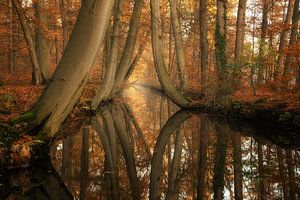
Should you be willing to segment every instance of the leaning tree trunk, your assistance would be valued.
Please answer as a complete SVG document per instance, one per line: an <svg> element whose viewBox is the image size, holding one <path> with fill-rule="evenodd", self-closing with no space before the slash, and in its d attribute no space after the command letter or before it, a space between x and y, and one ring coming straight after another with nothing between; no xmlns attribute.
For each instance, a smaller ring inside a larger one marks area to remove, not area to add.
<svg viewBox="0 0 300 200"><path fill-rule="evenodd" d="M280 40L278 52L279 54L277 61L277 65L274 74L274 78L277 79L278 77L278 75L283 69L284 62L286 57L285 56L284 51L287 45L288 35L288 28L290 25L292 18L294 2L294 0L289 0L289 2L286 17L284 23L283 29L280 36Z"/></svg>
<svg viewBox="0 0 300 200"><path fill-rule="evenodd" d="M42 83L42 77L39 64L37 55L35 49L34 42L31 34L31 30L26 18L24 15L24 10L23 12L22 6L19 0L12 0L15 10L19 18L24 35L24 36L28 49L31 62L33 71L33 75L32 77L33 83L37 85Z"/></svg>
<svg viewBox="0 0 300 200"><path fill-rule="evenodd" d="M160 0L151 0L151 21L152 41L152 45L154 62L159 81L163 89L166 93L168 97L178 105L182 107L188 107L190 103L190 101L179 92L176 88L172 82L171 78L167 71L163 55L163 51L161 29L160 5Z"/></svg>
<svg viewBox="0 0 300 200"><path fill-rule="evenodd" d="M116 5L115 17L112 34L112 41L110 51L108 57L108 62L107 62L105 74L103 82L101 86L97 91L95 96L92 101L91 104L92 109L96 109L103 99L104 101L108 99L111 93L114 83L117 67L118 58L119 42L119 31L120 21L122 13L123 0L118 0L117 4Z"/></svg>
<svg viewBox="0 0 300 200"><path fill-rule="evenodd" d="M180 88L182 92L183 92L186 86L185 69L185 62L183 45L182 40L181 30L177 12L178 6L177 0L170 0L171 19L173 32L174 37L175 41L175 45L178 71L179 72Z"/></svg>
<svg viewBox="0 0 300 200"><path fill-rule="evenodd" d="M135 2L132 17L130 23L126 41L123 50L118 67L114 84L112 92L112 96L113 95L118 92L120 88L126 77L128 71L130 67L130 64L135 44L136 44L136 40L140 23L140 19L141 17L144 0L135 0Z"/></svg>
<svg viewBox="0 0 300 200"><path fill-rule="evenodd" d="M200 6L199 11L200 9L199 15L200 35L200 58L201 78L201 89L202 93L205 93L206 83L208 79L207 80L208 56L208 48L207 29L207 2L208 4L207 0L201 0L200 2Z"/></svg>
<svg viewBox="0 0 300 200"><path fill-rule="evenodd" d="M53 81L49 85L32 110L36 115L38 125L43 123L43 127L41 133L46 135L48 137L53 137L58 130L61 124L65 119L75 105L78 100L87 81L88 75L96 57L100 45L104 38L109 21L111 16L114 0L109 1L103 0L83 0L77 19L68 43L57 69L53 77Z"/></svg>
<svg viewBox="0 0 300 200"><path fill-rule="evenodd" d="M47 17L46 13L44 0L36 0L35 4L36 16L38 20L38 23L39 27L36 27L35 35L36 39L36 51L39 63L42 76L44 82L48 82L51 77L50 70L51 65L50 58L50 50L49 41L47 37L48 28L47 21Z"/></svg>

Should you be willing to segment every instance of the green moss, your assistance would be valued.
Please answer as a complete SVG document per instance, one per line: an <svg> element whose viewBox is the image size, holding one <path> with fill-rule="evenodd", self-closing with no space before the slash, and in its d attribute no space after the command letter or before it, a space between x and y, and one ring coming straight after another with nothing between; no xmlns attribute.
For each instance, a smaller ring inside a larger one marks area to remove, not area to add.
<svg viewBox="0 0 300 200"><path fill-rule="evenodd" d="M279 120L277 121L282 122L286 122L292 119L293 116L292 115L290 112L285 112L285 113L279 116Z"/></svg>
<svg viewBox="0 0 300 200"><path fill-rule="evenodd" d="M36 118L36 114L31 112L27 112L25 113L19 117L16 118L9 121L11 122L8 122L12 125L23 123L26 123L34 121Z"/></svg>

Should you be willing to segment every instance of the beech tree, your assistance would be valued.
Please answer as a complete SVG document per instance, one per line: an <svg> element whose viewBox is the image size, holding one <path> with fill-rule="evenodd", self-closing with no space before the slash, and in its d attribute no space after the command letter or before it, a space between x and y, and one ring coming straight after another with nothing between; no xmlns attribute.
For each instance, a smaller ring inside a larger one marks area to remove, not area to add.
<svg viewBox="0 0 300 200"><path fill-rule="evenodd" d="M33 83L37 85L42 83L43 81L37 54L35 50L35 47L33 38L31 34L31 30L23 11L22 6L19 0L12 0L15 10L19 18L24 35L25 40L28 48L29 53L32 66L32 71L33 71L32 75L32 79Z"/></svg>
<svg viewBox="0 0 300 200"><path fill-rule="evenodd" d="M217 0L217 7L216 20L215 41L216 58L217 74L220 94L224 94L228 93L229 87L227 67L226 43L226 21L227 11L226 9L227 5L227 1L225 0Z"/></svg>
<svg viewBox="0 0 300 200"><path fill-rule="evenodd" d="M206 93L204 91L206 87L207 78L208 60L208 41L207 37L208 33L207 28L207 4L207 0L201 0L199 6L200 6L199 10L199 14L200 42L200 58L201 78L201 87L202 93Z"/></svg>
<svg viewBox="0 0 300 200"><path fill-rule="evenodd" d="M118 63L116 52L117 54L118 42L118 29L120 19L121 9L120 3L117 7L116 18L114 23L113 32L113 41L111 49L109 49L110 54L109 54L106 65L107 69L104 80L102 85L96 92L96 94L92 101L91 106L95 110L101 102L101 101L113 98L117 94L121 88L122 84L128 79L128 76L136 65L140 57L144 47L138 52L134 59L133 58L134 48L136 43L138 31L140 24L140 18L142 11L144 0L136 0L134 6L132 15L128 31L125 44L122 51L120 60Z"/></svg>
<svg viewBox="0 0 300 200"><path fill-rule="evenodd" d="M172 81L170 76L167 71L163 54L162 38L161 33L161 24L160 9L160 5L159 0L152 0L150 1L151 9L151 23L152 43L153 55L154 63L158 78L160 82L161 86L166 93L168 97L172 99L176 104L182 107L188 107L190 103L190 100L189 100L179 91L177 89L174 85Z"/></svg>
<svg viewBox="0 0 300 200"><path fill-rule="evenodd" d="M69 41L58 66L53 76L53 80L49 85L32 110L36 115L37 123L43 125L41 132L43 134L47 137L52 137L58 130L61 124L73 108L78 100L87 81L87 77L96 57L100 45L104 38L105 34L111 15L114 1L98 0L83 0L78 16L71 35Z"/></svg>
<svg viewBox="0 0 300 200"><path fill-rule="evenodd" d="M50 49L48 37L47 33L48 31L47 19L47 15L45 11L45 4L44 0L36 0L35 5L36 15L38 22L38 27L36 27L35 34L35 41L36 51L40 68L41 74L42 74L43 82L49 82L47 81L51 78L50 69L51 65L50 60Z"/></svg>

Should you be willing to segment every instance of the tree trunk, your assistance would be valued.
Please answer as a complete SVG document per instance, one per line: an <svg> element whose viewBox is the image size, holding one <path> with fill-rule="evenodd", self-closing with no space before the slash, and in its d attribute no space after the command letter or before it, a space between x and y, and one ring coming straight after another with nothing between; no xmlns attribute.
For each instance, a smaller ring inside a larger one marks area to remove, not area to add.
<svg viewBox="0 0 300 200"><path fill-rule="evenodd" d="M140 189L138 180L137 175L135 160L134 156L134 152L130 143L129 139L128 134L125 127L124 116L120 108L118 107L113 107L112 110L112 114L116 131L122 148L122 150L126 164L126 167L131 188L132 195L132 199L138 200L141 199Z"/></svg>
<svg viewBox="0 0 300 200"><path fill-rule="evenodd" d="M126 82L129 79L131 75L138 63L144 51L147 44L148 38L149 40L150 32L151 31L148 31L146 36L144 42L139 46L138 51L130 65L129 69L126 75L125 80Z"/></svg>
<svg viewBox="0 0 300 200"><path fill-rule="evenodd" d="M179 9L178 6L177 0L169 0L170 4L171 16L172 28L175 41L175 47L177 62L178 71L179 75L180 85L181 92L184 92L184 90L186 87L185 68L185 62L183 44L182 40L181 29L180 24L178 16L177 9Z"/></svg>
<svg viewBox="0 0 300 200"><path fill-rule="evenodd" d="M31 34L31 30L26 18L24 15L24 10L23 12L22 6L19 0L12 0L13 5L17 14L19 18L24 35L24 36L27 46L28 49L31 62L33 71L32 76L33 83L37 85L42 83L42 77L39 64L38 58L35 50L34 41Z"/></svg>
<svg viewBox="0 0 300 200"><path fill-rule="evenodd" d="M112 96L113 95L118 92L120 88L126 77L126 75L130 67L130 64L134 48L134 47L136 43L137 36L140 23L140 19L141 17L144 0L136 0L134 6L132 17L130 22L129 29L125 45L121 56L116 75L116 77L113 88L112 92Z"/></svg>
<svg viewBox="0 0 300 200"><path fill-rule="evenodd" d="M114 15L115 19L113 27L112 38L112 42L109 55L108 56L108 62L107 62L105 74L103 82L101 86L96 92L96 94L91 103L91 105L92 109L96 109L101 102L106 100L110 97L113 87L115 79L117 67L118 58L119 42L119 31L120 21L122 13L123 0L118 0L116 6L116 10Z"/></svg>
<svg viewBox="0 0 300 200"><path fill-rule="evenodd" d="M63 39L62 38L63 47L63 51L67 45L69 35L68 30L68 19L67 12L65 6L65 0L60 0L60 8L62 24L62 33Z"/></svg>
<svg viewBox="0 0 300 200"><path fill-rule="evenodd" d="M9 29L10 33L9 46L9 73L12 74L14 73L15 63L15 58L14 41L14 32L13 9L12 0L9 0Z"/></svg>
<svg viewBox="0 0 300 200"><path fill-rule="evenodd" d="M285 57L284 49L286 48L288 40L288 28L290 25L292 18L294 2L296 0L289 0L287 11L284 23L283 29L280 35L280 40L278 52L279 54L277 61L277 65L275 69L274 76L275 80L276 79L278 78L278 74L283 70L283 67L285 59L286 55Z"/></svg>
<svg viewBox="0 0 300 200"><path fill-rule="evenodd" d="M258 63L258 71L257 84L260 85L263 83L264 79L264 73L265 69L264 62L265 50L266 42L266 38L268 23L268 17L269 9L268 0L263 0L263 11L262 15L261 32L261 39L259 48Z"/></svg>
<svg viewBox="0 0 300 200"><path fill-rule="evenodd" d="M48 27L47 17L46 13L44 0L36 0L35 4L36 16L38 20L38 28L37 26L35 31L36 47L36 52L42 76L44 82L48 82L51 77L50 71L51 65L50 50L49 41L47 37Z"/></svg>
<svg viewBox="0 0 300 200"><path fill-rule="evenodd" d="M78 100L87 81L88 75L96 57L98 49L104 38L111 15L114 1L96 0L83 0L79 13L70 38L57 69L53 77L53 81L49 85L33 109L36 114L38 124L43 123L42 133L51 138L58 130L61 124L73 108Z"/></svg>
<svg viewBox="0 0 300 200"><path fill-rule="evenodd" d="M79 193L80 200L85 200L86 198L87 189L88 185L89 173L89 133L90 135L89 127L84 127L83 130L82 137L81 158L81 162L80 181L80 195Z"/></svg>
<svg viewBox="0 0 300 200"><path fill-rule="evenodd" d="M293 13L292 20L292 27L290 35L289 46L294 45L297 39L298 32L299 18L299 0L295 0ZM285 61L285 64L282 76L284 82L286 87L288 86L288 83L291 78L291 74L293 61L293 56L289 54L288 54Z"/></svg>
<svg viewBox="0 0 300 200"><path fill-rule="evenodd" d="M183 129L179 129L177 135L176 133L176 137L174 149L174 154L168 179L168 188L166 196L166 200L171 200L176 199L176 188L178 184L179 180L178 179L178 172L180 169L180 164L181 156L183 145L184 140L183 139L183 135L184 131Z"/></svg>
<svg viewBox="0 0 300 200"><path fill-rule="evenodd" d="M246 7L247 0L239 0L237 17L236 28L236 33L235 52L235 60L236 62L240 60L243 55L244 45L245 25L245 21Z"/></svg>
<svg viewBox="0 0 300 200"><path fill-rule="evenodd" d="M265 175L264 168L263 153L262 146L259 142L258 144L258 148L257 152L258 156L258 171L259 175L258 179L259 185L258 194L259 192L258 199L261 200L267 200L267 195L265 185Z"/></svg>
<svg viewBox="0 0 300 200"><path fill-rule="evenodd" d="M213 182L213 186L214 198L215 200L219 200L223 199L224 187L225 183L224 179L225 167L226 156L227 146L229 134L226 129L224 130L225 127L219 127L218 125L217 130L217 141L215 153L214 169Z"/></svg>
<svg viewBox="0 0 300 200"><path fill-rule="evenodd" d="M206 184L205 180L206 178L207 160L208 143L207 123L206 125L207 119L206 121L204 117L201 122L200 135L200 139L199 150L198 155L199 153L199 168L198 177L197 196L197 200L201 200L205 199L205 188Z"/></svg>
<svg viewBox="0 0 300 200"><path fill-rule="evenodd" d="M182 107L188 107L190 102L190 101L181 94L176 88L172 82L170 76L167 71L163 55L162 37L161 32L161 24L160 9L160 5L159 0L151 0L151 19L152 41L152 45L154 62L159 81L163 89L166 93L168 97L172 99L176 104Z"/></svg>
<svg viewBox="0 0 300 200"><path fill-rule="evenodd" d="M289 187L289 199L292 200L296 200L297 187L295 183L295 166L294 166L292 154L291 150L287 150L286 153L286 158L288 171Z"/></svg>
<svg viewBox="0 0 300 200"><path fill-rule="evenodd" d="M98 134L100 137L105 154L105 158L106 164L108 169L107 170L112 173L108 173L109 179L110 177L112 191L113 195L113 200L118 200L120 199L119 180L117 175L117 171L115 171L117 168L117 164L114 160L112 150L113 149L110 143L107 135L104 131L100 125L100 123L97 116L95 117L93 117L91 121L91 124L94 129Z"/></svg>
<svg viewBox="0 0 300 200"><path fill-rule="evenodd" d="M283 157L283 153L281 148L280 147L276 147L277 152L278 166L279 173L282 187L283 193L283 198L285 199L289 199L289 197L287 183L285 169Z"/></svg>
<svg viewBox="0 0 300 200"><path fill-rule="evenodd" d="M200 35L200 60L201 66L200 64L201 72L201 89L202 93L205 93L206 84L208 73L207 74L208 66L208 52L207 25L207 7L208 5L207 0L201 0L200 2L199 15Z"/></svg>
<svg viewBox="0 0 300 200"><path fill-rule="evenodd" d="M238 133L233 133L232 136L233 150L234 168L234 194L235 200L242 200L243 198L243 179L242 166L241 139L241 135Z"/></svg>
<svg viewBox="0 0 300 200"><path fill-rule="evenodd" d="M159 188L160 178L162 171L163 157L166 147L171 136L173 132L179 128L180 128L181 124L188 119L191 115L189 112L185 111L179 111L170 118L165 124L161 130L154 148L153 154L151 162L150 184L150 192L149 199L151 200L155 200L159 199Z"/></svg>
<svg viewBox="0 0 300 200"><path fill-rule="evenodd" d="M217 9L216 22L215 39L216 57L217 73L219 88L219 90L222 95L227 93L228 92L224 92L229 89L227 73L226 72L227 65L226 46L226 15L226 10L227 2L223 0L217 0Z"/></svg>

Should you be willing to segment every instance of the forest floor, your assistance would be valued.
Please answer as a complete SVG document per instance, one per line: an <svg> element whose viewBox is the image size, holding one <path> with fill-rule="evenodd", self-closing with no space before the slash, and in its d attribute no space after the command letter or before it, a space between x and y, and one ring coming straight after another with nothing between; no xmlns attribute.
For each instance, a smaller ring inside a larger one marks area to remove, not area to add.
<svg viewBox="0 0 300 200"><path fill-rule="evenodd" d="M31 83L31 74L27 72L18 72L19 75L10 75L6 73L0 73L0 165L7 165L7 158L9 161L9 165L14 166L27 165L30 157L30 146L39 142L36 138L26 135L24 127L30 125L27 123L17 124L10 127L9 122L27 111L32 107L42 93L45 87L43 86L33 86ZM238 116L243 112L250 110L268 111L272 110L271 115L273 115L273 111L280 111L280 116L285 124L288 126L289 124L284 122L291 120L291 113L297 113L297 117L299 118L300 108L300 92L291 91L287 92L275 92L274 86L270 85L264 85L256 90L255 96L250 88L244 88L234 94L230 101L234 102L234 106L230 105L230 109L234 109L234 111L230 110L231 113L238 112ZM93 77L100 77L98 76L92 76L86 88L78 106L74 110L71 114L71 119L67 119L67 126L71 124L77 124L73 121L79 121L84 117L80 108L86 106L89 99L93 96L98 80ZM224 110L223 105L214 105L210 104L207 110L211 110L218 106L220 107L214 111L216 112ZM11 132L17 135L9 136L8 140L6 134ZM10 148L8 149L6 144L9 143ZM299 119L294 123L299 123L300 119ZM262 114L262 112L258 112L258 114ZM73 128L77 130L78 127Z"/></svg>

